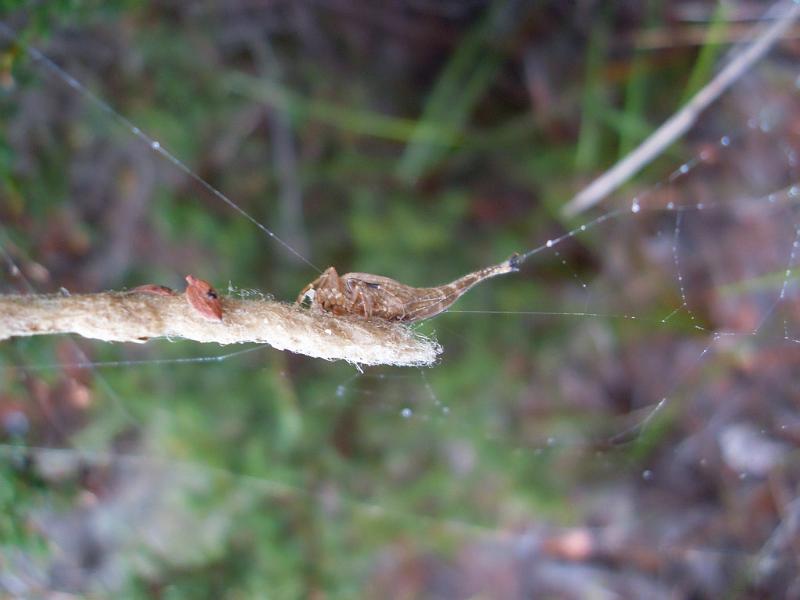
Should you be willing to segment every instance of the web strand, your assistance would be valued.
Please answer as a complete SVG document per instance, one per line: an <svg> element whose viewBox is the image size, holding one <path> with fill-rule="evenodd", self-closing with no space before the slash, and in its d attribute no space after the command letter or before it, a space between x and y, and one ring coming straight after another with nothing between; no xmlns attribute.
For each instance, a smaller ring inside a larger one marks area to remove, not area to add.
<svg viewBox="0 0 800 600"><path fill-rule="evenodd" d="M42 65L55 76L103 111L143 142L154 152L163 157L217 199L221 201L250 222L270 238L277 242L293 255L319 273L323 272L285 241L252 216L217 188L201 177L157 140L146 133L126 117L117 111L107 102L95 94L79 81L60 67L52 60L36 48L22 42L14 31L0 21L0 32L24 49L33 61Z"/></svg>

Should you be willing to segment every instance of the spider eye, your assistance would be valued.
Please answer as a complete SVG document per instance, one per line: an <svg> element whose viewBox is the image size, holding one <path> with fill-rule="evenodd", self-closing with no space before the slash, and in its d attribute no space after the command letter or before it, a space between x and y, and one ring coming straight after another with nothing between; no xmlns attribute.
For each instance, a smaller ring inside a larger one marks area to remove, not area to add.
<svg viewBox="0 0 800 600"><path fill-rule="evenodd" d="M308 308L313 302L315 297L316 291L313 287L304 293L302 300L301 306Z"/></svg>

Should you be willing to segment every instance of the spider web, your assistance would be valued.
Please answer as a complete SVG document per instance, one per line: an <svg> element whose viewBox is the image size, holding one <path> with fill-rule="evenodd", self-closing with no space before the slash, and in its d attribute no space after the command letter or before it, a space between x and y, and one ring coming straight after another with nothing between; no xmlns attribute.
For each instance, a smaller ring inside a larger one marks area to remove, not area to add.
<svg viewBox="0 0 800 600"><path fill-rule="evenodd" d="M446 352L433 369L368 369L305 360L257 347L218 353L175 341L132 347L35 338L3 343L1 412L6 506L11 517L0 543L0 590L24 597L44 590L141 592L142 581L190 595L190 583L218 565L231 588L254 592L268 585L281 598L327 589L340 596L369 586L375 594L524 597L544 591L581 597L597 591L655 598L797 587L798 502L796 449L800 424L793 367L800 348L795 277L799 236L795 69L775 57L746 78L703 121L687 144L653 168L658 184L634 183L618 203L576 224L524 218L539 205L512 189L498 200L478 201L470 228L427 248L447 249L447 259L420 269L426 247L389 274L379 262L410 246L409 238L443 235L427 222L446 218L452 206L405 213L402 200L387 200L388 216L373 211L369 195L352 203L379 223L404 224L383 250L348 269L384 274L415 285L439 284L527 246L531 253L522 273L482 284L421 330L436 335ZM249 296L259 287L287 299L329 261L296 248L341 246L345 225L318 213L308 241L293 204L299 177L277 185L278 207L262 217L263 202L242 191L236 179L253 166L252 148L241 141L257 130L256 116L236 107L240 118L214 129L212 166L193 167L192 151L163 144L160 130L189 125L166 120L147 129L138 118L125 116L79 81L100 81L70 56L90 34L81 30L47 52L70 64L64 69L35 53L22 74L43 86L10 98L19 112L9 141L21 157L34 157L51 145L35 134L65 119L78 138L72 170L75 190L32 208L46 228L33 225L11 195L2 228L3 291L89 290L152 281L174 284L190 269L214 281L230 275L229 293ZM284 168L299 156L287 137L271 149ZM349 226L363 245L369 228L352 216ZM274 110L267 115L273 133L290 126ZM251 256L268 252L275 276ZM117 193L126 199L105 213L102 203ZM131 278L107 280L121 263ZM135 260L121 258L115 244L132 249ZM162 247L151 250L126 230ZM180 221L159 222L161 210ZM23 187L18 198L41 194ZM219 241L232 236L242 248Z"/></svg>

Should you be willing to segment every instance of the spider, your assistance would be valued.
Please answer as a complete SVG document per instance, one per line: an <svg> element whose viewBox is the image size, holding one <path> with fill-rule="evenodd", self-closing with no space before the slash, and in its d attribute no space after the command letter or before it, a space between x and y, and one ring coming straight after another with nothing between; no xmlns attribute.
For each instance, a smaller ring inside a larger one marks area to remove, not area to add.
<svg viewBox="0 0 800 600"><path fill-rule="evenodd" d="M353 315L396 322L412 323L433 317L448 309L459 297L479 282L498 275L519 271L520 256L514 253L510 258L499 264L472 272L448 284L427 288L417 288L406 285L387 277L363 273L348 273L340 276L332 266L325 270L321 276L303 288L297 299L297 304L338 315Z"/></svg>

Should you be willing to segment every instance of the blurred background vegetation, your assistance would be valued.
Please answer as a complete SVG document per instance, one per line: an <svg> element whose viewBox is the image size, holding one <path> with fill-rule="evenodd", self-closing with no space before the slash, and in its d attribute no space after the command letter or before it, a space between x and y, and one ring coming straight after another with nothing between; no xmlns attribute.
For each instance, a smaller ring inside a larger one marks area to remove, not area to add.
<svg viewBox="0 0 800 600"><path fill-rule="evenodd" d="M0 343L0 591L19 597L232 598L634 598L798 597L800 391L796 376L798 308L786 270L798 226L793 203L800 121L796 94L797 30L701 120L699 125L598 213L565 221L559 209L582 184L631 150L712 76L720 61L766 9L761 2L545 2L465 0L153 1L1 1L0 18L21 40L0 39L0 292L87 292L157 283L179 288L189 272L232 294L262 293L290 301L317 273L146 146L132 132L25 53L25 43L41 51L318 266L386 275L412 285L436 285L557 237L642 194L644 206L716 204L717 210L683 212L645 211L596 225L533 258L519 276L498 278L473 290L450 312L420 326L446 348L441 363L430 369L358 369L261 348L212 348L179 341L110 346L79 339L24 339ZM761 335L715 342L713 331L748 332L772 314ZM702 155L704 160L685 177L668 177L675 168ZM768 312L785 280L790 293L774 314Z"/></svg>

